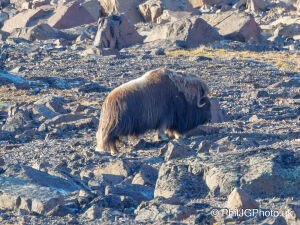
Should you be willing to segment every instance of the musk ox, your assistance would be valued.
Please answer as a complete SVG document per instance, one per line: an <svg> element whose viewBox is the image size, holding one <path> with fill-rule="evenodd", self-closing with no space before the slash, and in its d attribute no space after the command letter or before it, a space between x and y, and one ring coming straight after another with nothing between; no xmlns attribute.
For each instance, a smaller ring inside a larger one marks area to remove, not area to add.
<svg viewBox="0 0 300 225"><path fill-rule="evenodd" d="M207 96L209 91L207 85L199 78L170 70L165 68L157 68L146 73L141 77L124 84L116 88L108 95L103 104L99 124L99 128L96 135L97 141L97 145L96 150L103 152L110 151L112 155L117 154L116 142L129 135L139 135L144 133L149 130L159 130L159 136L163 139L167 138L165 134L172 135L178 138L185 132L192 129L201 124L205 124L211 119L210 102Z"/></svg>

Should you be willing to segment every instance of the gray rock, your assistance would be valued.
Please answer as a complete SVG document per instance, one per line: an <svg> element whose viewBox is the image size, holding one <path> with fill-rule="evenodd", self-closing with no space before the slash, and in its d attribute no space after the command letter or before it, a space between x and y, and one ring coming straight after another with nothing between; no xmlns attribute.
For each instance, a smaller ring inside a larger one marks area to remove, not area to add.
<svg viewBox="0 0 300 225"><path fill-rule="evenodd" d="M77 190L81 189L79 188L81 187L76 184L71 182L64 179L60 177L51 175L47 173L43 172L27 166L13 165L7 168L5 172L2 176L9 177L13 177L17 179L22 179L22 180L30 182L30 183L51 188L63 194Z"/></svg>
<svg viewBox="0 0 300 225"><path fill-rule="evenodd" d="M42 121L46 119L50 119L53 118L59 114L56 113L46 106L41 104L35 104L31 106L33 107L32 108L33 118L36 121Z"/></svg>
<svg viewBox="0 0 300 225"><path fill-rule="evenodd" d="M259 204L255 201L255 199L245 191L237 188L236 187L228 197L228 199L226 203L226 207L232 210L238 210L245 209L243 210L250 209L257 209L259 208Z"/></svg>
<svg viewBox="0 0 300 225"><path fill-rule="evenodd" d="M42 214L46 214L55 207L59 205L63 204L63 196L53 188L46 187L40 186L36 184L24 180L11 177L0 177L0 208L6 210L10 210L23 209L28 211L37 213Z"/></svg>
<svg viewBox="0 0 300 225"><path fill-rule="evenodd" d="M160 48L158 49L156 49L151 52L152 55L165 55L165 53L164 49Z"/></svg>
<svg viewBox="0 0 300 225"><path fill-rule="evenodd" d="M53 129L51 128L56 128L60 130L65 131L74 129L95 128L96 128L98 124L98 120L97 118L93 116L91 117L84 114L75 114L69 113L71 114L62 114L55 117L51 119L48 119L43 122L38 129L40 131L47 131Z"/></svg>
<svg viewBox="0 0 300 225"><path fill-rule="evenodd" d="M82 216L86 218L94 220L95 219L101 218L102 216L102 209L97 205L93 205L87 209Z"/></svg>
<svg viewBox="0 0 300 225"><path fill-rule="evenodd" d="M209 151L211 147L211 142L207 140L202 141L199 145L198 150L197 148L197 153L202 153L209 152Z"/></svg>
<svg viewBox="0 0 300 225"><path fill-rule="evenodd" d="M232 153L220 156L216 153L213 157L201 156L196 160L193 163L189 162L190 167L193 174L198 175L203 174L203 178L210 191L210 193L217 196L229 195L235 187L239 187L245 190L254 197L258 196L263 197L286 196L297 195L296 189L300 187L300 184L297 173L299 169L299 160L296 153L286 152L281 152L278 150L267 149L269 150L262 150L257 152L257 154L249 153L238 154Z"/></svg>
<svg viewBox="0 0 300 225"><path fill-rule="evenodd" d="M50 109L56 113L60 114L64 114L69 112L63 107L64 101L64 99L59 97L57 97L53 95L48 95L44 97L35 102L35 105L44 105L48 107Z"/></svg>
<svg viewBox="0 0 300 225"><path fill-rule="evenodd" d="M136 184L128 184L130 185L122 184L121 185L109 186L106 187L105 191L105 195L109 195L114 194L112 195L128 196L135 200L135 201L139 203L143 201L148 201L152 199L153 199L154 188Z"/></svg>
<svg viewBox="0 0 300 225"><path fill-rule="evenodd" d="M3 158L1 156L0 159L0 166L4 166L5 164L5 162Z"/></svg>
<svg viewBox="0 0 300 225"><path fill-rule="evenodd" d="M213 14L204 14L200 17L203 19L214 28L218 29L218 32L222 35L227 39L232 40L246 42L252 39L258 41L262 40L260 35L261 29L255 21L254 17L245 13L241 13L233 11L228 11L223 13Z"/></svg>
<svg viewBox="0 0 300 225"><path fill-rule="evenodd" d="M91 83L86 84L80 87L78 90L79 91L87 93L96 92L106 92L111 91L111 89L103 86L101 86L95 83L91 82Z"/></svg>
<svg viewBox="0 0 300 225"><path fill-rule="evenodd" d="M88 11L90 15L92 15L95 20L96 22L100 16L103 16L102 13L103 15L102 11L103 11L99 1L95 0L88 0L90 1L86 1L81 4L81 6L82 6Z"/></svg>
<svg viewBox="0 0 300 225"><path fill-rule="evenodd" d="M98 25L98 30L94 42L94 46L95 46L101 49L104 48L117 49L121 49L137 43L142 43L142 38L136 31L134 26L130 23L125 15L117 16L113 15L108 17L100 19Z"/></svg>
<svg viewBox="0 0 300 225"><path fill-rule="evenodd" d="M32 41L41 40L45 40L58 38L59 36L58 32L47 24L40 24L33 26L34 27L17 28L12 31L10 35L11 38L21 38Z"/></svg>
<svg viewBox="0 0 300 225"><path fill-rule="evenodd" d="M132 184L147 185L154 186L156 182L158 175L158 170L148 165L143 165L140 169L140 170L134 177L132 181Z"/></svg>
<svg viewBox="0 0 300 225"><path fill-rule="evenodd" d="M9 34L10 33L0 30L0 41L4 41L8 38ZM1 67L1 63L0 65Z"/></svg>
<svg viewBox="0 0 300 225"><path fill-rule="evenodd" d="M142 22L143 21L142 17L138 11L137 9L139 4L141 3L140 1L132 0L102 0L101 5L103 8L103 12L105 12L104 14L109 15L107 16L116 15L126 14L128 17L128 19L134 23Z"/></svg>
<svg viewBox="0 0 300 225"><path fill-rule="evenodd" d="M164 203L158 204L154 201L155 202L150 202L146 207L139 209L138 208L135 212L136 216L135 219L136 221L145 223L151 221L160 221L161 223L165 223L171 220L177 221L181 221L186 219L192 215L197 213L197 211L193 208L175 204L168 204Z"/></svg>
<svg viewBox="0 0 300 225"><path fill-rule="evenodd" d="M171 141L168 143L168 147L166 152L164 156L165 161L168 161L172 159L179 158L183 158L187 153L187 152L191 150L189 147L177 141Z"/></svg>
<svg viewBox="0 0 300 225"><path fill-rule="evenodd" d="M56 8L50 18L48 18L47 23L52 27L58 29L66 29L79 26L82 25L91 23L96 22L95 18L92 16L87 9L79 4L81 3L74 1L76 2L70 2L66 4L60 3Z"/></svg>
<svg viewBox="0 0 300 225"><path fill-rule="evenodd" d="M159 196L167 198L185 197L187 198L204 196L208 193L208 189L206 185L203 180L199 177L195 175L190 172L187 165L177 165L170 161L163 164L160 168L155 188L154 197L159 197Z"/></svg>
<svg viewBox="0 0 300 225"><path fill-rule="evenodd" d="M88 185L92 190L96 190L99 191L104 194L106 185L107 186L113 186L119 184L123 181L125 177L120 175L105 174L101 174L94 177L88 181Z"/></svg>
<svg viewBox="0 0 300 225"><path fill-rule="evenodd" d="M162 15L164 9L161 1L149 0L144 3L140 4L138 7L139 11L143 17L144 21L147 22L156 22L158 17L161 15Z"/></svg>
<svg viewBox="0 0 300 225"><path fill-rule="evenodd" d="M17 106L10 106L8 110L8 117L5 123L2 128L3 131L12 132L21 132L27 129L31 129L32 127L32 123L30 113L31 112L25 109L20 109L17 104Z"/></svg>
<svg viewBox="0 0 300 225"><path fill-rule="evenodd" d="M4 23L2 30L10 33L11 32L15 29L18 28L22 28L29 27L34 25L42 18L46 16L49 16L52 12L52 8L46 8L40 7L36 9L34 9L26 10L15 15L16 16L11 17L7 20Z"/></svg>
<svg viewBox="0 0 300 225"><path fill-rule="evenodd" d="M145 42L151 42L162 39L167 39L177 43L177 45L181 47L192 48L198 47L199 45L204 44L211 43L215 41L221 40L221 37L218 32L202 19L196 16L192 17L158 26L149 34L145 40Z"/></svg>
<svg viewBox="0 0 300 225"><path fill-rule="evenodd" d="M96 176L102 174L120 175L121 176L127 177L133 173L137 165L135 165L131 162L127 160L121 159L115 159L110 162L104 163L93 170L93 172L95 175Z"/></svg>

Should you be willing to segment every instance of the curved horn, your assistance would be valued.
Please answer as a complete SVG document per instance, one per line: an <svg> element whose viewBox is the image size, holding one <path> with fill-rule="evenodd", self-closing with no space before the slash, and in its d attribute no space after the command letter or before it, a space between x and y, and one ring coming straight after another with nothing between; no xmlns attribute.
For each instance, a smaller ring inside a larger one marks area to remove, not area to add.
<svg viewBox="0 0 300 225"><path fill-rule="evenodd" d="M206 104L206 102L205 102L202 104L200 104L200 103L203 98L202 96L200 99L200 95L198 91L197 98L197 107L200 108L204 107Z"/></svg>

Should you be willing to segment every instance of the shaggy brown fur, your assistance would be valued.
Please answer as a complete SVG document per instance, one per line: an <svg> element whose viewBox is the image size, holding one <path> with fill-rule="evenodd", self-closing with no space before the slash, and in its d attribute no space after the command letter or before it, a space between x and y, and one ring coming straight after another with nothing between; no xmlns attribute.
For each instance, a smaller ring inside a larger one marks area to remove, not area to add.
<svg viewBox="0 0 300 225"><path fill-rule="evenodd" d="M100 151L109 151L113 154L117 154L116 141L121 137L131 135L137 135L142 134L149 130L163 129L182 133L199 125L207 122L211 119L210 102L207 96L208 92L208 88L206 84L198 78L184 75L165 68L160 68L148 72L141 77L124 84L113 90L107 97L103 104L99 124L99 128L97 134L97 149ZM197 107L197 103L201 103L201 108Z"/></svg>

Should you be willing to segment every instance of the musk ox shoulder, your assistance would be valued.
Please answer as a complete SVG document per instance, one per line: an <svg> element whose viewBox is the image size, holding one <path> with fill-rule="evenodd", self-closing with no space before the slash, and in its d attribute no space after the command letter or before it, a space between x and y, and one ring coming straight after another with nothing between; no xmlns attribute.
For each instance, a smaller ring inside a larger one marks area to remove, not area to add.
<svg viewBox="0 0 300 225"><path fill-rule="evenodd" d="M174 134L175 137L179 137L183 133L194 128L199 125L207 123L211 119L210 102L207 96L209 91L207 85L200 79L194 76L177 72L164 68L159 68L150 71L138 78L122 85L116 88L108 95L103 104L100 117L99 126L96 136L97 140L96 151L109 151L114 155L118 153L116 146L116 142L121 138L130 135L139 135L144 133L149 130L159 130L159 137L166 138L165 133L170 134Z"/></svg>

